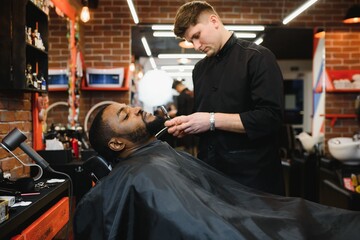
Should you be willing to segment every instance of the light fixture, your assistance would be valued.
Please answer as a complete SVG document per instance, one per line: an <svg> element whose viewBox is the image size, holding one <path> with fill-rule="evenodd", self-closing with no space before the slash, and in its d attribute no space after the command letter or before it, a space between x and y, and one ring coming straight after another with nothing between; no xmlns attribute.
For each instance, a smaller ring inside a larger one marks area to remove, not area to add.
<svg viewBox="0 0 360 240"><path fill-rule="evenodd" d="M88 1L86 0L84 0L82 1L83 5L80 16L80 19L83 20L81 21L85 23L89 21L90 19L90 14L88 5Z"/></svg>
<svg viewBox="0 0 360 240"><path fill-rule="evenodd" d="M133 0L127 0L128 5L133 18L135 24L138 24L139 22L139 21L134 5L132 1Z"/></svg>
<svg viewBox="0 0 360 240"><path fill-rule="evenodd" d="M224 25L225 28L230 31L264 31L265 27L262 25ZM174 27L173 25L169 24L156 24L151 26L152 30L159 31L173 31Z"/></svg>
<svg viewBox="0 0 360 240"><path fill-rule="evenodd" d="M162 31L166 30L169 31L173 31L174 27L173 25L165 24L154 24L156 25L152 25L152 30L158 30Z"/></svg>
<svg viewBox="0 0 360 240"><path fill-rule="evenodd" d="M254 42L255 44L260 45L263 41L264 40L263 37L261 37L257 38Z"/></svg>
<svg viewBox="0 0 360 240"><path fill-rule="evenodd" d="M316 2L319 0L309 0L294 11L285 18L283 18L285 19L281 22L285 25L291 21L304 11Z"/></svg>
<svg viewBox="0 0 360 240"><path fill-rule="evenodd" d="M182 49L183 48L187 49L194 48L194 45L192 43L185 40L184 40L180 42L179 41L179 45Z"/></svg>
<svg viewBox="0 0 360 240"><path fill-rule="evenodd" d="M236 37L241 38L245 38L249 39L257 37L256 36L256 34L254 33L247 33L235 32Z"/></svg>
<svg viewBox="0 0 360 240"><path fill-rule="evenodd" d="M145 37L142 37L141 40L147 55L150 56L152 55L150 48Z"/></svg>
<svg viewBox="0 0 360 240"><path fill-rule="evenodd" d="M265 27L261 25L227 25L223 26L228 30L231 31L264 31Z"/></svg>
<svg viewBox="0 0 360 240"><path fill-rule="evenodd" d="M349 8L343 21L343 23L350 24L355 23L359 23L360 21L360 6L359 4L355 4Z"/></svg>
<svg viewBox="0 0 360 240"><path fill-rule="evenodd" d="M181 65L184 65L189 63L192 61L188 58L182 57L178 59L177 58L177 62Z"/></svg>
<svg viewBox="0 0 360 240"><path fill-rule="evenodd" d="M316 31L316 33L314 35L315 38L324 38L325 36L325 30L322 28L318 28Z"/></svg>
<svg viewBox="0 0 360 240"><path fill-rule="evenodd" d="M201 59L205 57L205 54L160 54L159 53L158 58L163 59L175 59L182 58L197 59Z"/></svg>
<svg viewBox="0 0 360 240"><path fill-rule="evenodd" d="M153 69L157 69L157 66L155 61L153 57L150 57L149 60L151 65Z"/></svg>
<svg viewBox="0 0 360 240"><path fill-rule="evenodd" d="M154 37L174 37L174 38L176 37L174 33L175 32L169 31L154 31L153 34Z"/></svg>

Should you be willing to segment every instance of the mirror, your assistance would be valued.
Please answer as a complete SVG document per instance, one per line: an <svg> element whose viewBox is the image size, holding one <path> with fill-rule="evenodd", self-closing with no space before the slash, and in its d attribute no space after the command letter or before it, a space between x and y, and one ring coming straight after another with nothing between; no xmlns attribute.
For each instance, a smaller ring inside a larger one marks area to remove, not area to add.
<svg viewBox="0 0 360 240"><path fill-rule="evenodd" d="M69 108L63 104L68 102L68 94L67 90L68 86L69 66L70 59L69 38L69 20L58 10L55 8L50 8L49 15L49 22L48 26L49 30L49 48L48 52L49 56L49 80L48 84L49 90L49 110L47 114L47 124L56 123L66 126L68 119L68 112L67 108ZM62 72L62 77L51 79L51 73L55 71Z"/></svg>
<svg viewBox="0 0 360 240"><path fill-rule="evenodd" d="M263 38L262 46L266 47L272 51L277 59L284 76L286 93L284 92L285 101L286 121L294 126L295 130L299 132L304 131L311 132L312 94L312 68L313 46L313 28L292 28L277 26L265 26L264 30L255 32L256 37L246 40L254 41L260 37ZM154 37L154 31L151 24L145 25L132 26L132 54L135 59L136 65L140 65L140 68L143 74L154 68L144 48L141 38L145 37L147 41L157 68L167 71L173 79L181 79L185 80L185 85L192 90L192 82L191 73L194 65L200 59L192 59L187 63L182 63L177 59L161 59L156 57L160 54L179 53L199 54L193 49L187 49L179 47L179 43L181 40L174 37ZM225 27L231 27L230 24Z"/></svg>

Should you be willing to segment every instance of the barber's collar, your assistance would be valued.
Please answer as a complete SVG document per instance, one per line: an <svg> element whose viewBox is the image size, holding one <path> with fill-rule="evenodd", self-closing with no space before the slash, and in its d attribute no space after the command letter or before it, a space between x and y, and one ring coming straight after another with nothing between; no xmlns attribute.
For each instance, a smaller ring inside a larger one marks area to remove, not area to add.
<svg viewBox="0 0 360 240"><path fill-rule="evenodd" d="M226 54L231 47L236 43L237 39L236 35L234 34L236 33L232 33L232 34L228 40L218 53L215 56L215 57L217 60L221 60Z"/></svg>

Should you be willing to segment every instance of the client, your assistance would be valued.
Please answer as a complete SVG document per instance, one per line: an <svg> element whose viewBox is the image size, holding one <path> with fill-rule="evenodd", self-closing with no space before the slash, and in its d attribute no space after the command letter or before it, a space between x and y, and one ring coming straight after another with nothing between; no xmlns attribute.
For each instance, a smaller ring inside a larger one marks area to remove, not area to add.
<svg viewBox="0 0 360 240"><path fill-rule="evenodd" d="M74 239L217 239L348 239L358 235L360 224L360 213L321 205L298 198L283 197L261 192L242 185L228 178L203 162L184 152L176 151L166 143L156 139L154 135L163 125L163 120L143 111L139 108L133 108L123 104L112 104L101 110L94 119L89 134L91 145L102 156L113 161L114 167L110 174L104 178L83 197L77 206L74 218Z"/></svg>

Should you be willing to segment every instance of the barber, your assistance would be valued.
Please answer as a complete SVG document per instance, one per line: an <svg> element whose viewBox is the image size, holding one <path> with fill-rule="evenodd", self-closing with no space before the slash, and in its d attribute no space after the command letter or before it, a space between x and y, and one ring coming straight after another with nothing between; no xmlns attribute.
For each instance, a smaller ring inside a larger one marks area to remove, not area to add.
<svg viewBox="0 0 360 240"><path fill-rule="evenodd" d="M198 62L193 71L194 95L194 105L195 113L185 116L178 116L165 123L170 134L181 137L191 134L199 134L199 158L244 185L267 192L280 195L284 195L284 181L279 153L279 133L281 129L283 116L283 78L275 57L271 51L266 48L245 40L237 39L235 34L225 28L219 16L212 6L206 2L200 1L192 1L185 4L179 8L175 18L174 33L179 37L193 43L195 50L206 54L205 58Z"/></svg>

